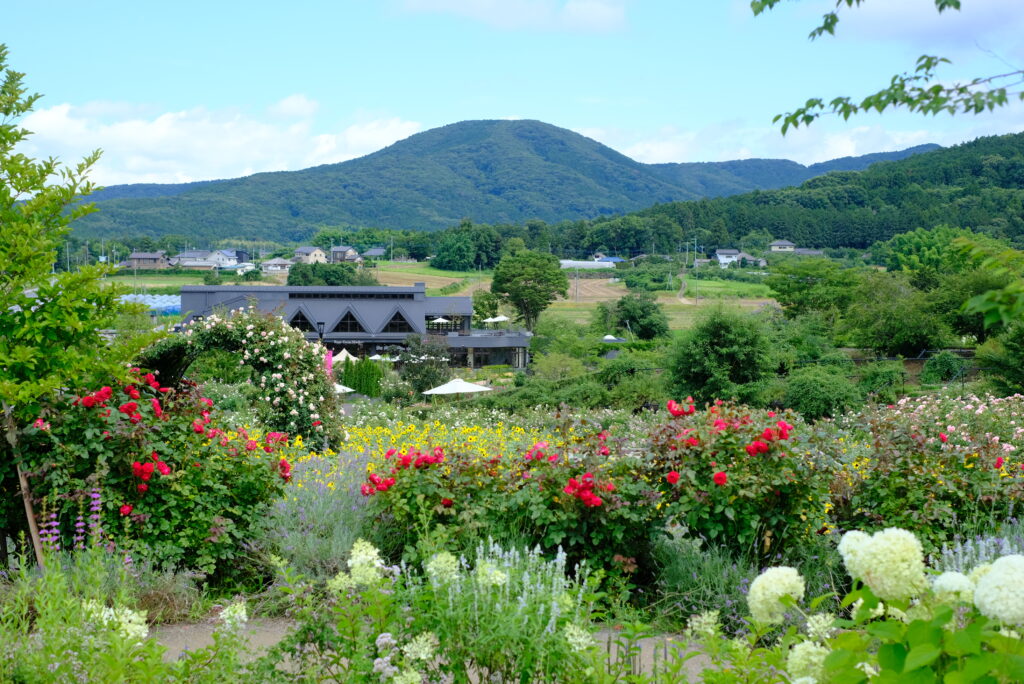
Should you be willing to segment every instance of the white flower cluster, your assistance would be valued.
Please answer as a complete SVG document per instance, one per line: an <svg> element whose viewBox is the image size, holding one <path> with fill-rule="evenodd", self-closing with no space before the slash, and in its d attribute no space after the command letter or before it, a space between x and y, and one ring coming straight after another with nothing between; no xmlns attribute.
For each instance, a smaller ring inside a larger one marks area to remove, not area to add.
<svg viewBox="0 0 1024 684"><path fill-rule="evenodd" d="M564 637L571 650L576 653L582 653L594 647L597 643L590 631L583 627L571 622L565 625L563 632Z"/></svg>
<svg viewBox="0 0 1024 684"><path fill-rule="evenodd" d="M247 608L244 600L240 600L232 603L221 611L220 618L228 630L232 631L236 631L245 626L248 620Z"/></svg>
<svg viewBox="0 0 1024 684"><path fill-rule="evenodd" d="M823 642L827 640L835 630L834 627L835 619L834 615L819 613L808 617L806 624L806 631L809 638L816 641Z"/></svg>
<svg viewBox="0 0 1024 684"><path fill-rule="evenodd" d="M424 632L413 638L409 643L402 647L402 651L409 660L430 661L435 658L437 649L439 645L438 637L433 632Z"/></svg>
<svg viewBox="0 0 1024 684"><path fill-rule="evenodd" d="M997 620L1006 625L1024 626L1024 559L1023 555L1008 555L994 561L991 566L978 580L974 592L974 604L982 614L991 619Z"/></svg>
<svg viewBox="0 0 1024 684"><path fill-rule="evenodd" d="M505 586L508 582L509 577L507 573L501 570L491 561L482 561L477 566L475 572L476 580L481 586L488 587L496 587Z"/></svg>
<svg viewBox="0 0 1024 684"><path fill-rule="evenodd" d="M970 578L962 573L954 571L949 571L943 573L934 579L932 586L934 592L939 599L945 602L954 602L973 603L975 584Z"/></svg>
<svg viewBox="0 0 1024 684"><path fill-rule="evenodd" d="M781 601L785 596L797 601L803 598L805 590L804 580L795 568L784 566L767 568L751 584L747 597L748 607L754 620L761 623L773 623L781 621L787 608Z"/></svg>
<svg viewBox="0 0 1024 684"><path fill-rule="evenodd" d="M326 583L328 588L333 594L340 594L350 589L362 586L370 586L379 582L383 577L384 563L375 547L364 539L358 539L353 546L348 560L349 572L342 571Z"/></svg>
<svg viewBox="0 0 1024 684"><path fill-rule="evenodd" d="M444 551L431 557L424 566L426 572L431 581L437 584L446 584L455 579L458 575L460 567L460 562L455 556L448 552Z"/></svg>
<svg viewBox="0 0 1024 684"><path fill-rule="evenodd" d="M112 608L90 599L82 604L83 610L87 620L97 625L114 629L125 639L132 642L142 642L148 635L148 628L145 618L145 613L136 611L120 606Z"/></svg>
<svg viewBox="0 0 1024 684"><path fill-rule="evenodd" d="M925 577L923 551L921 544L911 532L897 528L888 528L871 536L859 531L851 531L844 535L838 546L848 572L852 577L861 579L877 597L883 600L904 600L917 595L928 586Z"/></svg>
<svg viewBox="0 0 1024 684"><path fill-rule="evenodd" d="M829 648L814 641L804 641L793 645L788 654L786 664L787 671L794 681L799 681L802 677L814 683L821 677L825 659L830 652Z"/></svg>
<svg viewBox="0 0 1024 684"><path fill-rule="evenodd" d="M720 634L720 615L719 611L706 611L700 614L692 616L688 622L685 632L685 636L688 641L695 640L712 640L717 638Z"/></svg>
<svg viewBox="0 0 1024 684"><path fill-rule="evenodd" d="M423 680L423 676L418 672L412 669L406 669L392 678L391 680L391 684L422 684Z"/></svg>

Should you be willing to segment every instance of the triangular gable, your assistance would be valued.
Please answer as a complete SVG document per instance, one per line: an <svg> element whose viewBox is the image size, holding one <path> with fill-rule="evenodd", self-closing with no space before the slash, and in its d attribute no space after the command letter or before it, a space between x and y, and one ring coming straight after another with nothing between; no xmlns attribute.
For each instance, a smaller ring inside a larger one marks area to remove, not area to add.
<svg viewBox="0 0 1024 684"><path fill-rule="evenodd" d="M300 309L293 314L289 321L289 325L303 332L317 332L317 329L309 317Z"/></svg>
<svg viewBox="0 0 1024 684"><path fill-rule="evenodd" d="M366 325L357 317L351 308L345 312L331 328L332 333L350 334L353 333L367 333Z"/></svg>
<svg viewBox="0 0 1024 684"><path fill-rule="evenodd" d="M396 309L394 313L383 327L380 332L387 333L415 333L416 330L404 315L400 309Z"/></svg>

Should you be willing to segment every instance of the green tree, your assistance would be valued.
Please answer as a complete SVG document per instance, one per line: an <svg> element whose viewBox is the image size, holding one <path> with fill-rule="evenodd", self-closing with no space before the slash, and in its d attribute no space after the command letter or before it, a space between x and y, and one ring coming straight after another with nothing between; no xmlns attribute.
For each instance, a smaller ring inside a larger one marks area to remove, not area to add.
<svg viewBox="0 0 1024 684"><path fill-rule="evenodd" d="M438 245L437 250L431 261L431 266L440 269L456 271L469 271L474 269L475 265L476 249L471 235L466 231L453 231L445 234Z"/></svg>
<svg viewBox="0 0 1024 684"><path fill-rule="evenodd" d="M784 399L785 405L797 411L807 420L817 420L824 417L835 417L854 407L863 400L856 386L835 367L814 365L801 368L794 372L787 378Z"/></svg>
<svg viewBox="0 0 1024 684"><path fill-rule="evenodd" d="M568 289L568 279L555 256L531 251L522 251L517 254L505 256L496 267L491 287L491 292L497 294L514 307L527 329L532 331L541 312L545 309L559 296L566 296Z"/></svg>
<svg viewBox="0 0 1024 684"><path fill-rule="evenodd" d="M348 286L375 285L379 284L371 273L348 263L327 264L315 263L313 264L295 264L289 271L287 285L292 286Z"/></svg>
<svg viewBox="0 0 1024 684"><path fill-rule="evenodd" d="M1001 336L990 340L978 350L976 357L977 362L984 370L985 376L996 392L1006 396L1016 393L1024 393L1024 322L1010 326Z"/></svg>
<svg viewBox="0 0 1024 684"><path fill-rule="evenodd" d="M855 345L889 356L900 355L907 357L917 357L923 350L936 349L945 345L951 335L944 321L929 310L927 295L911 286L906 276L899 273L868 273L853 293L853 300L857 304L848 308L841 326Z"/></svg>
<svg viewBox="0 0 1024 684"><path fill-rule="evenodd" d="M793 318L813 312L821 313L833 319L847 309L852 299L853 289L860 277L856 270L844 269L830 259L790 259L773 266L772 273L765 282L775 292L775 298L783 308L787 316Z"/></svg>
<svg viewBox="0 0 1024 684"><path fill-rule="evenodd" d="M615 314L619 328L624 328L643 340L648 340L666 335L669 329L667 316L657 301L654 295L648 292L638 292L629 294L619 299L615 307Z"/></svg>
<svg viewBox="0 0 1024 684"><path fill-rule="evenodd" d="M486 290L475 290L472 295L473 307L473 317L478 321L496 317L498 313L500 303L500 299L492 293Z"/></svg>
<svg viewBox="0 0 1024 684"><path fill-rule="evenodd" d="M406 341L406 347L398 352L398 359L401 365L399 373L402 380L409 383L415 391L419 393L431 388L442 384L451 378L451 369L449 365L449 349L444 343L429 340L425 340L418 335L410 335Z"/></svg>
<svg viewBox="0 0 1024 684"><path fill-rule="evenodd" d="M77 202L94 188L85 178L100 154L95 152L71 169L52 158L36 162L15 149L30 133L15 123L31 110L39 95L29 95L23 85L23 75L7 68L7 48L0 44L0 244L0 369L0 399L3 411L3 427L10 455L0 457L0 498L10 502L20 488L31 528L34 532L27 481L21 471L20 437L36 418L45 418L49 407L67 388L76 389L88 378L105 371L124 377L123 359L111 354L99 330L110 327L123 310L118 301L118 289L101 285L101 277L110 270L101 266L84 266L77 272L51 273L60 243L65 239L72 221L93 211L94 207ZM12 511L0 508L0 528L7 528Z"/></svg>
<svg viewBox="0 0 1024 684"><path fill-rule="evenodd" d="M822 98L812 98L792 112L775 116L775 122L781 120L783 134L791 127L810 124L824 113L840 114L845 120L855 114L867 111L883 111L889 107L902 108L925 115L967 113L978 114L1007 104L1011 98L1024 100L1024 91L1011 89L1021 84L1024 69L1010 68L1004 73L978 77L966 82L944 82L939 72L942 65L949 63L948 59L935 55L919 56L914 70L893 76L888 86L864 97L858 102L847 96L836 97L826 103ZM835 0L836 9L823 15L821 24L812 30L809 37L813 40L827 34L834 35L839 19L838 10L844 7L856 8L865 0ZM753 14L758 15L775 7L782 0L751 0ZM933 0L937 11L960 10L962 0Z"/></svg>
<svg viewBox="0 0 1024 684"><path fill-rule="evenodd" d="M696 325L681 336L670 359L671 388L679 396L691 395L700 402L709 402L715 399L736 399L744 403L757 404L762 402L767 384L774 376L776 362L771 345L769 332L764 322L754 316L718 307L705 312Z"/></svg>

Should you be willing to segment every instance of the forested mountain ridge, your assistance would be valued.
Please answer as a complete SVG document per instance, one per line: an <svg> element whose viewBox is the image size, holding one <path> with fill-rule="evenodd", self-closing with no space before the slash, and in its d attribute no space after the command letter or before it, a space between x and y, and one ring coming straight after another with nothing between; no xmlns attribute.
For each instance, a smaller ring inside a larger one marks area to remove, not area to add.
<svg viewBox="0 0 1024 684"><path fill-rule="evenodd" d="M466 217L476 222L502 224L538 219L551 223L638 211L658 203L725 195L798 183L839 163L842 168L863 168L879 158L902 158L928 147L833 161L806 167L788 160L750 160L694 164L642 164L582 135L537 121L465 121L420 133L359 159L292 172L259 173L249 177L202 183L167 185L113 186L95 195L101 210L76 222L75 233L82 237L182 234L203 242L234 238L300 241L325 224L432 230L453 226Z"/></svg>
<svg viewBox="0 0 1024 684"><path fill-rule="evenodd" d="M835 172L809 180L799 187L754 192L730 197L658 205L632 215L636 220L655 221L708 246L731 246L739 238L751 232L768 232L776 239L785 238L805 247L865 247L899 233L942 224L970 228L1004 238L1024 247L1024 133L987 137L953 147L915 155L899 161L879 163L859 172Z"/></svg>

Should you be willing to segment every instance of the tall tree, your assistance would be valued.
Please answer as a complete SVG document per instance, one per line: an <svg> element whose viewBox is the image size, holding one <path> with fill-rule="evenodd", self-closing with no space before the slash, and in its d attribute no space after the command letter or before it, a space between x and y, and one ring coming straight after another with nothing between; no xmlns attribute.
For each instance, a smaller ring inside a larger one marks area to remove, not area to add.
<svg viewBox="0 0 1024 684"><path fill-rule="evenodd" d="M531 251L524 251L503 257L496 268L490 291L500 296L515 308L527 329L532 331L541 312L545 309L559 296L566 296L568 289L568 279L555 256Z"/></svg>
<svg viewBox="0 0 1024 684"><path fill-rule="evenodd" d="M31 110L39 95L29 95L23 85L23 75L7 68L7 48L0 44L0 238L0 369L0 399L5 437L13 458L0 458L0 490L6 489L16 474L31 529L35 531L27 480L21 470L20 437L38 418L45 417L47 406L65 388L74 388L102 368L123 376L124 368L111 353L99 330L110 325L122 309L118 301L118 289L101 285L100 277L109 271L105 266L85 266L76 272L51 273L57 254L72 221L94 210L92 206L77 202L94 188L85 178L100 154L95 152L71 169L52 158L38 162L15 150L30 134L15 123ZM38 560L43 562L36 542Z"/></svg>

